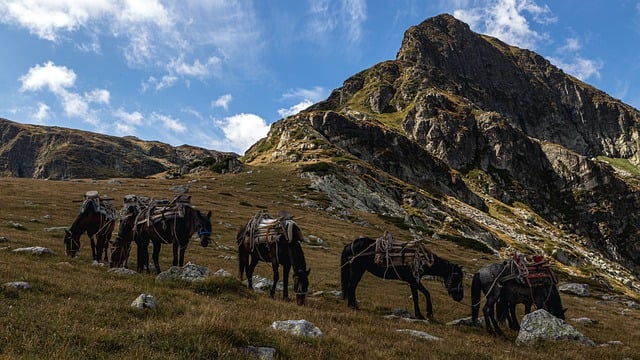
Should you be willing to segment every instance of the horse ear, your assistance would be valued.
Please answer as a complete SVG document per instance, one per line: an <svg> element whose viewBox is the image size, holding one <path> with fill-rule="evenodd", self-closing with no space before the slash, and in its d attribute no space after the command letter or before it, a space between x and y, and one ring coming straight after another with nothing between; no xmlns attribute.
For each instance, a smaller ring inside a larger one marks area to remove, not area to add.
<svg viewBox="0 0 640 360"><path fill-rule="evenodd" d="M307 275L309 275L310 271L311 271L310 268L306 270Z"/></svg>
<svg viewBox="0 0 640 360"><path fill-rule="evenodd" d="M71 235L71 232L67 229L64 230L66 235Z"/></svg>
<svg viewBox="0 0 640 360"><path fill-rule="evenodd" d="M210 209L207 214L207 217L210 218L211 218L212 212Z"/></svg>

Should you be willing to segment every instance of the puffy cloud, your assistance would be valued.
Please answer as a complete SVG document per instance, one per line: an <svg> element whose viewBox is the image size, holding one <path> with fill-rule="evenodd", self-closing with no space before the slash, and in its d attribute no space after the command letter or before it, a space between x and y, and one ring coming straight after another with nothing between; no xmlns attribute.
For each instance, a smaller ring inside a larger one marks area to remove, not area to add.
<svg viewBox="0 0 640 360"><path fill-rule="evenodd" d="M59 93L65 89L74 85L76 80L76 75L74 71L62 66L57 66L50 61L49 61L42 65L37 65L29 69L27 73L20 77L21 85L20 91L37 91L45 89L45 88L54 93Z"/></svg>
<svg viewBox="0 0 640 360"><path fill-rule="evenodd" d="M180 120L174 119L169 116L153 112L151 115L151 120L156 123L160 123L161 126L166 130L177 133L182 133L186 132L187 128Z"/></svg>
<svg viewBox="0 0 640 360"><path fill-rule="evenodd" d="M212 106L215 107L221 107L226 110L228 110L228 106L230 102L231 102L233 98L231 94L224 94L217 99L213 101L212 102Z"/></svg>
<svg viewBox="0 0 640 360"><path fill-rule="evenodd" d="M290 107L286 109L282 108L278 109L278 113L282 118L287 117L296 114L314 104L310 100L305 100L301 102Z"/></svg>
<svg viewBox="0 0 640 360"><path fill-rule="evenodd" d="M41 102L40 101L37 105L37 110L32 116L33 119L38 123L44 123L47 118L49 118L50 114L49 115L50 108L49 106Z"/></svg>
<svg viewBox="0 0 640 360"><path fill-rule="evenodd" d="M493 0L487 2L485 6L466 9L459 9L454 11L453 15L457 18L469 24L473 30L496 37L509 44L534 50L538 42L548 38L546 34L538 32L532 29L525 13L532 17L534 22L541 24L545 24L557 21L548 6L540 6L533 0Z"/></svg>
<svg viewBox="0 0 640 360"><path fill-rule="evenodd" d="M214 120L214 125L222 130L224 136L224 140L216 140L212 141L212 147L224 151L231 151L242 155L252 145L259 140L267 135L270 127L266 124L265 120L257 115L241 113L219 120Z"/></svg>

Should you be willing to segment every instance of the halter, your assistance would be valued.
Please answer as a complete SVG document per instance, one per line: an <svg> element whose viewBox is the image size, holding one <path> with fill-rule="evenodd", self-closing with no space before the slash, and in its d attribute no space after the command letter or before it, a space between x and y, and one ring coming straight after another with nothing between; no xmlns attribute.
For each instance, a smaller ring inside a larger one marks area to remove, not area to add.
<svg viewBox="0 0 640 360"><path fill-rule="evenodd" d="M452 283L454 275L459 273L457 272L458 268L456 265L450 264L450 268L454 270L449 273L449 276L444 280L444 284L446 288L447 288L449 292L459 291L463 291L463 283L462 278L463 274L462 271L459 272L461 279L460 283L454 287Z"/></svg>

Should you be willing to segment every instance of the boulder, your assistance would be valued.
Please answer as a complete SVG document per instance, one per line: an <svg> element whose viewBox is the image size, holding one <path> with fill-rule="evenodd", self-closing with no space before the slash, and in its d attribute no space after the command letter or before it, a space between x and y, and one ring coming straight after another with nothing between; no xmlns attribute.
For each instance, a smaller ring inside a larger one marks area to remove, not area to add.
<svg viewBox="0 0 640 360"><path fill-rule="evenodd" d="M596 346L593 341L575 329L575 328L564 321L552 315L544 309L540 309L525 315L522 320L520 326L520 330L516 339L516 344L529 345L533 345L540 341L549 341L564 340L573 341L590 346Z"/></svg>

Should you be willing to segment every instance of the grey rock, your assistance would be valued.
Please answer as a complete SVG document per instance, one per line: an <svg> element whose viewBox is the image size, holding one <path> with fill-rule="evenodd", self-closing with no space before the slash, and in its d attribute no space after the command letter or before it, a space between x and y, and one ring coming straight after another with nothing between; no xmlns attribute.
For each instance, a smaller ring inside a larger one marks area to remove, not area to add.
<svg viewBox="0 0 640 360"><path fill-rule="evenodd" d="M558 290L562 292L569 293L578 296L582 297L586 297L590 296L589 287L587 284L570 283L566 283L558 286Z"/></svg>
<svg viewBox="0 0 640 360"><path fill-rule="evenodd" d="M323 332L312 323L306 320L302 319L300 320L296 320L274 321L271 326L274 330L284 331L291 334L298 336L311 337L323 337Z"/></svg>
<svg viewBox="0 0 640 360"><path fill-rule="evenodd" d="M397 329L396 332L405 333L411 336L420 338L426 340L438 341L442 341L444 339L429 334L425 332L415 330L411 329Z"/></svg>
<svg viewBox="0 0 640 360"><path fill-rule="evenodd" d="M157 300L151 295L142 293L144 294L139 295L131 304L131 308L132 307L139 309L156 309L158 306Z"/></svg>
<svg viewBox="0 0 640 360"><path fill-rule="evenodd" d="M596 346L593 341L562 320L552 315L544 309L541 309L525 315L522 320L520 326L520 330L516 339L516 344L533 345L539 341L544 340L565 340L578 342L590 346Z"/></svg>

